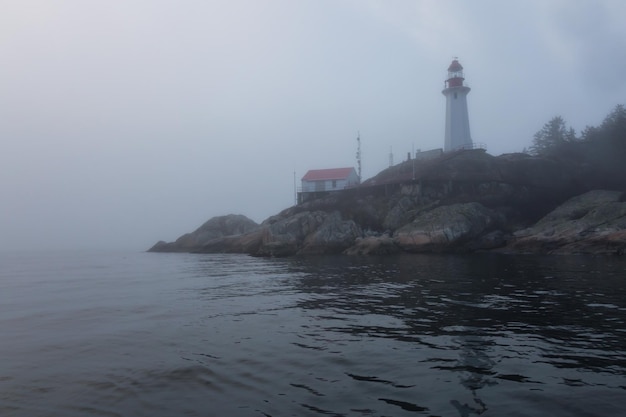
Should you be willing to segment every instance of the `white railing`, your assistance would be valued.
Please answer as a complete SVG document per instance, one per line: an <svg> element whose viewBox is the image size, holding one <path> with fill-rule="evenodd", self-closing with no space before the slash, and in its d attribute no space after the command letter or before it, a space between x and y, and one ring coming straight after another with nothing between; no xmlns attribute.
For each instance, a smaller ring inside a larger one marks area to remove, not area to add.
<svg viewBox="0 0 626 417"><path fill-rule="evenodd" d="M473 142L471 146L469 145L463 145L458 147L453 150L455 151L466 150L481 149L486 150L487 148L486 144L482 143L477 143Z"/></svg>

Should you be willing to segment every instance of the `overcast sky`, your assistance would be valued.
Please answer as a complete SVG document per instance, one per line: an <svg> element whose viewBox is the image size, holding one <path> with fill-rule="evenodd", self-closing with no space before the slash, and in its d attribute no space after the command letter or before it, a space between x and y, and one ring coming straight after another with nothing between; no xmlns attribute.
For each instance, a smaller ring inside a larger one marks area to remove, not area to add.
<svg viewBox="0 0 626 417"><path fill-rule="evenodd" d="M294 203L294 171L298 182L308 169L356 166L357 131L361 135L364 179L388 167L390 150L396 163L405 159L408 150L443 148L445 99L441 92L450 60L457 56L465 69L472 137L494 155L523 150L546 121L559 114L578 132L587 125L597 125L618 104L626 104L626 0L429 1L403 0L0 0L0 249L95 248L146 249L158 240L171 241L217 215L240 212L259 222Z"/></svg>

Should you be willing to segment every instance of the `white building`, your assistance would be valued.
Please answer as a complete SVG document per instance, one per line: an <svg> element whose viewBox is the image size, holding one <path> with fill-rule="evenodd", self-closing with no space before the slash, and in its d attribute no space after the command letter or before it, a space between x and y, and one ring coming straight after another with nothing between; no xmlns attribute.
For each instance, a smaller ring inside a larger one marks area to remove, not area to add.
<svg viewBox="0 0 626 417"><path fill-rule="evenodd" d="M359 183L359 177L354 168L335 168L331 169L326 169L310 170L301 178L302 185L301 192L314 192L335 191L344 189L348 187L358 185Z"/></svg>
<svg viewBox="0 0 626 417"><path fill-rule="evenodd" d="M448 78L445 82L445 87L442 93L446 98L446 108L445 131L444 152L447 152L462 149L473 149L473 144L470 133L467 100L466 98L471 89L466 85L464 85L464 79L463 68L456 58L454 59L448 69Z"/></svg>

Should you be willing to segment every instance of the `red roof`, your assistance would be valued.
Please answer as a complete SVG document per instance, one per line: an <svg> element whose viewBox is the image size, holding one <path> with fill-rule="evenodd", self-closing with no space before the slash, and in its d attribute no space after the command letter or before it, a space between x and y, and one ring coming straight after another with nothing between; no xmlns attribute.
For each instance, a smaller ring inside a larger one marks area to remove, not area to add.
<svg viewBox="0 0 626 417"><path fill-rule="evenodd" d="M463 70L463 68L461 64L456 60L457 59L453 60L448 69L449 72L455 72Z"/></svg>
<svg viewBox="0 0 626 417"><path fill-rule="evenodd" d="M311 181L334 180L340 180L348 178L355 168L334 168L332 169L326 169L310 170L302 177L302 181Z"/></svg>

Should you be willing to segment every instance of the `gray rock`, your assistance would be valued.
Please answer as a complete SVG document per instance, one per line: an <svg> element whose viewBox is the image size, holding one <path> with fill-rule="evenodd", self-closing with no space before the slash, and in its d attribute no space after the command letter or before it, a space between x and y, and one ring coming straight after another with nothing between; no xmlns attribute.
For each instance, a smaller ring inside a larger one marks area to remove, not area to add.
<svg viewBox="0 0 626 417"><path fill-rule="evenodd" d="M307 236L305 240L302 249L297 253L302 254L317 254L340 253L354 244L356 238L362 235L361 229L353 220L343 220L339 212L335 211L328 215L322 224L312 233Z"/></svg>
<svg viewBox="0 0 626 417"><path fill-rule="evenodd" d="M152 247L149 251L154 252L190 252L202 250L204 246L213 240L227 236L239 235L247 233L256 229L260 226L252 220L245 216L232 214L230 215L213 217L198 228L194 232L185 234L180 237L174 242L168 243L160 241Z"/></svg>
<svg viewBox="0 0 626 417"><path fill-rule="evenodd" d="M506 245L508 238L507 234L500 230L495 230L486 234L482 235L471 241L467 244L467 248L473 251L481 251L495 249L500 248Z"/></svg>
<svg viewBox="0 0 626 417"><path fill-rule="evenodd" d="M287 256L294 255L299 252L302 247L307 236L316 231L324 222L329 214L323 211L304 211L288 217L278 219L273 223L264 225L262 235L261 244L256 254L260 256Z"/></svg>
<svg viewBox="0 0 626 417"><path fill-rule="evenodd" d="M545 216L533 226L517 232L507 248L519 252L561 254L570 253L603 254L623 254L626 249L626 204L623 193L619 191L595 190L572 198Z"/></svg>
<svg viewBox="0 0 626 417"><path fill-rule="evenodd" d="M402 196L398 201L389 211L386 216L383 222L383 226L385 229L394 230L406 224L412 220L411 211L415 209L415 205L413 201L410 197Z"/></svg>
<svg viewBox="0 0 626 417"><path fill-rule="evenodd" d="M298 254L317 254L340 253L354 243L355 239L363 233L353 220L343 220L338 211L327 212L321 211L304 211L276 221L263 227L261 244L255 255L262 256L288 256Z"/></svg>
<svg viewBox="0 0 626 417"><path fill-rule="evenodd" d="M394 243L405 251L412 252L432 252L449 251L462 249L463 245L494 229L501 222L501 215L477 203L464 203L438 207L430 211L422 213L412 222L397 230L394 234Z"/></svg>
<svg viewBox="0 0 626 417"><path fill-rule="evenodd" d="M282 256L327 253L373 254L392 253L398 250L413 252L436 251L469 251L499 249L514 252L558 253L624 253L624 199L621 192L597 191L580 196L563 205L566 200L596 188L626 187L626 180L594 171L570 158L538 157L521 154L510 154L494 157L481 150L467 150L442 154L439 158L407 161L386 169L360 186L324 196L288 208L264 221L261 225L230 222L228 216L212 219L193 233L183 235L175 243L158 242L151 251L241 252L261 256Z"/></svg>
<svg viewBox="0 0 626 417"><path fill-rule="evenodd" d="M205 244L199 249L192 251L198 253L236 253L255 254L259 249L262 241L263 231L260 227L250 232L240 235L226 236L214 239Z"/></svg>
<svg viewBox="0 0 626 417"><path fill-rule="evenodd" d="M384 235L380 236L368 236L361 238L357 238L354 245L342 252L347 255L387 255L401 252L401 249L394 243L394 239L388 235Z"/></svg>

